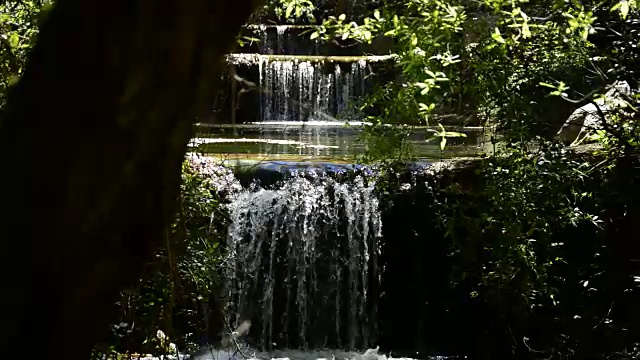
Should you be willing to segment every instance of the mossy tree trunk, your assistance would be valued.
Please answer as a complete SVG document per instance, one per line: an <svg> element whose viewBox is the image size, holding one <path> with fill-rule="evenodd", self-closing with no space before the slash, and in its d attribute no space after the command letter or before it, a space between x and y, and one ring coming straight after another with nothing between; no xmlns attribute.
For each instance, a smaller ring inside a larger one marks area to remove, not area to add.
<svg viewBox="0 0 640 360"><path fill-rule="evenodd" d="M255 5L253 0L190 0L186 1L118 0L103 2L88 0L65 1L59 0L48 15L21 80L10 92L6 109L0 116L0 156L3 172L0 190L4 210L0 219L2 295L0 353L1 359L34 358L86 360L99 333L107 330L112 308L120 290L138 278L143 264L163 239L163 230L173 219L179 187L181 164L195 117L207 109L223 68L222 55L232 48L237 33Z"/></svg>

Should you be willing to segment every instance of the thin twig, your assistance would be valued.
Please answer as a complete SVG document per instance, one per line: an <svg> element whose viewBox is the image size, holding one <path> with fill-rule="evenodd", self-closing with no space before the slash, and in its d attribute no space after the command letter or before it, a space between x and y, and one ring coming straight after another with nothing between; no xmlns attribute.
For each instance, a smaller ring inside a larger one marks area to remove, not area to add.
<svg viewBox="0 0 640 360"><path fill-rule="evenodd" d="M597 328L607 319L611 312L615 301L613 301L607 313L600 321L600 322L593 327L594 331Z"/></svg>
<svg viewBox="0 0 640 360"><path fill-rule="evenodd" d="M575 104L578 104L583 102L592 98L592 96L603 89L603 87L598 87L582 97L581 99L575 100L569 98L565 96L561 96L561 98L568 102Z"/></svg>

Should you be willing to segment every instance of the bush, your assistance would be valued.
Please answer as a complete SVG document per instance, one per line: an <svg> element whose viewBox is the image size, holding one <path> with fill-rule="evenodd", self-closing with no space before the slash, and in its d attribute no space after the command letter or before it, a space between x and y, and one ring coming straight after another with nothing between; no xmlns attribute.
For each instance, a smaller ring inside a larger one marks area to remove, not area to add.
<svg viewBox="0 0 640 360"><path fill-rule="evenodd" d="M119 319L112 329L111 335L98 347L99 353L150 353L156 355L166 354L170 349L162 344L157 335L159 329L166 335L169 342L175 343L181 351L190 351L215 339L224 326L219 290L221 289L219 271L223 258L223 241L225 234L226 213L221 203L225 185L219 181L229 176L230 172L223 168L195 169L199 164L187 161L183 165L180 205L175 222L166 232L165 246L155 254L153 261L148 264L142 277L131 289L124 291L118 304Z"/></svg>
<svg viewBox="0 0 640 360"><path fill-rule="evenodd" d="M450 201L441 201L438 215L450 245L455 269L451 274L453 288L464 294L468 302L482 303L485 337L520 358L576 356L581 359L596 354L625 354L632 350L634 340L640 333L637 323L640 313L631 305L636 301L640 288L633 275L634 242L624 235L632 226L638 195L619 180L633 174L634 166L621 159L604 162L590 154L592 162L577 158L557 143L543 143L535 153L516 146L507 147L501 157L490 158L480 169L481 191L474 196L465 193L456 185L446 187L440 197Z"/></svg>

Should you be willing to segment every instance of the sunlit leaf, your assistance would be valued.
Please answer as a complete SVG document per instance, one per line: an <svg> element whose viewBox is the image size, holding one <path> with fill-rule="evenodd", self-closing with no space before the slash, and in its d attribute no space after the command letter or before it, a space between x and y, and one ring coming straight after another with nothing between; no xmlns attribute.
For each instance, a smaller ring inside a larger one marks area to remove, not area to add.
<svg viewBox="0 0 640 360"><path fill-rule="evenodd" d="M467 137L467 135L463 133L457 132L445 132L444 135L446 137Z"/></svg>
<svg viewBox="0 0 640 360"><path fill-rule="evenodd" d="M625 20L628 15L629 11L629 2L627 1L621 1L620 13L622 18Z"/></svg>
<svg viewBox="0 0 640 360"><path fill-rule="evenodd" d="M525 21L522 25L522 32L523 38L527 38L531 37L531 34L528 23L526 22Z"/></svg>
<svg viewBox="0 0 640 360"><path fill-rule="evenodd" d="M495 30L492 34L492 38L496 41L503 44L506 43L503 37L502 37L500 32L498 28L495 28Z"/></svg>
<svg viewBox="0 0 640 360"><path fill-rule="evenodd" d="M628 15L630 9L630 5L628 0L623 0L614 5L611 9L611 11L619 10L620 14L620 16L624 19L626 19Z"/></svg>
<svg viewBox="0 0 640 360"><path fill-rule="evenodd" d="M287 6L285 12L285 17L289 19L294 9L295 5L295 3L293 2L289 2Z"/></svg>
<svg viewBox="0 0 640 360"><path fill-rule="evenodd" d="M19 43L19 35L16 33L12 33L9 38L9 46L14 49L18 47Z"/></svg>
<svg viewBox="0 0 640 360"><path fill-rule="evenodd" d="M570 27L570 28L575 29L579 27L580 26L578 20L574 18L570 18L568 19L568 23Z"/></svg>

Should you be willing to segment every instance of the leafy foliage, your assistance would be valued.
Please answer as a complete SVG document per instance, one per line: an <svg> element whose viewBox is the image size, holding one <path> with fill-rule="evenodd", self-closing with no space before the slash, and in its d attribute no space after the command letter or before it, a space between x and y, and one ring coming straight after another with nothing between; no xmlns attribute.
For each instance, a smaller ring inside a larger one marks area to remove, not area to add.
<svg viewBox="0 0 640 360"><path fill-rule="evenodd" d="M288 24L289 23L294 24L304 22L312 24L316 22L316 19L314 13L316 11L316 7L312 1L308 0L274 0L266 2L262 9L253 16L254 20L266 17L272 17L280 23Z"/></svg>
<svg viewBox="0 0 640 360"><path fill-rule="evenodd" d="M370 98L363 100L362 109L377 108L378 114L368 119L375 125L366 134L371 148L365 160L389 159L389 155L406 161L405 152L391 152L387 143L377 140L375 135L393 132L389 127L407 130L398 124L429 125L451 113L493 127L501 147L485 160L479 171L483 182L473 197L459 184L450 184L435 196L440 209L436 217L450 243L456 269L452 279L454 288L466 290L466 299L482 303L513 345L513 351L548 357L583 356L599 352L631 357L635 350L627 334L637 334L620 314L614 319L609 307L612 303L628 302L630 292L639 291L630 274L619 269L610 241L618 226L632 221L625 215L610 216L611 208L632 206L630 200L608 195L607 191L616 192L609 183L626 167L621 164L638 152L638 114L635 99L628 99L626 108L606 115L606 128L598 129L592 137L606 146L603 152L578 158L550 138L575 107L598 99L612 82L625 79L637 87L637 42L629 34L637 34L638 10L636 2L590 2L552 1L542 2L486 0L481 2L453 1L409 1L385 3L361 24L350 23L345 16L327 19L312 37L327 41L371 42L377 36L393 37L398 58L399 81L382 85ZM404 147L401 136L393 139L397 150ZM447 133L442 129L437 133L446 143ZM607 341L593 343L598 336ZM426 217L433 210L424 208ZM381 181L382 187L394 185Z"/></svg>
<svg viewBox="0 0 640 360"><path fill-rule="evenodd" d="M636 60L631 60L630 53L638 53L630 34L636 34L637 4L633 2L586 3L550 1L542 2L485 0L481 2L408 0L401 2L385 2L359 24L348 20L345 14L327 19L310 37L328 41L337 39L369 43L378 36L392 37L395 43L394 51L398 58L397 67L402 76L397 81L383 84L372 96L363 102L362 109L376 108L380 114L371 122L390 124L432 125L444 115L456 114L462 123L496 124L495 130L508 141L516 139L531 140L541 135L549 136L569 114L573 105L560 99L548 96L548 91L539 83L564 82L576 94L603 87L620 76L627 77ZM598 43L600 33L615 34L616 39L605 48ZM614 77L589 76L596 68ZM623 68L628 72L616 70Z"/></svg>
<svg viewBox="0 0 640 360"><path fill-rule="evenodd" d="M450 342L442 347L457 354L472 354L477 359L510 358L522 359L601 358L631 359L637 351L640 313L636 307L640 286L633 260L637 255L636 239L626 236L636 223L638 191L629 189L635 166L623 159L612 161L606 154L590 155L590 162L557 143L550 143L532 151L525 151L517 144L506 146L503 156L471 161L466 166L438 172L407 176L406 165L391 164L377 183L384 199L381 203L390 207L390 216L399 224L384 222L393 231L382 253L390 251L397 256L397 247L411 247L412 253L399 261L415 265L399 266L405 272L409 267L419 274L397 274L399 280L406 276L408 288L426 287L427 292L416 291L418 305L411 308L420 323L439 323L446 334L432 341L433 333L417 341ZM390 268L397 259L390 258L384 266Z"/></svg>
<svg viewBox="0 0 640 360"><path fill-rule="evenodd" d="M453 227L462 225L456 221L466 221L481 234L491 239L486 249L491 260L484 266L478 278L482 280L479 286L488 292L487 296L507 296L514 308L532 308L536 305L553 303L556 289L547 287L549 268L563 259L555 256L553 249L561 245L553 242L555 233L563 228L576 226L584 222L592 223L595 232L602 222L597 215L586 214L582 209L582 204L591 194L580 192L589 172L588 165L568 158L567 152L556 144L532 153L524 152L520 147L507 147L504 157L491 159L482 170L486 183L483 193L487 200L487 205L480 217L455 219L443 222L449 229L455 247L470 239L457 239ZM563 196L548 196L549 189ZM456 208L446 207L445 212Z"/></svg>
<svg viewBox="0 0 640 360"><path fill-rule="evenodd" d="M4 1L0 2L0 109L6 101L5 97L8 87L17 81L24 68L27 53L35 41L38 31L37 25L41 11L47 10L51 2L47 0L39 0L35 1Z"/></svg>
<svg viewBox="0 0 640 360"><path fill-rule="evenodd" d="M624 254L631 244L623 241L618 249L612 242L616 227L634 220L618 215L612 216L611 209L617 206L629 206L631 199L612 199L618 185L613 182L619 166L585 163L557 144L551 144L531 153L516 147L507 147L504 157L490 159L482 169L484 181L481 198L472 204L460 202L442 204L443 211L440 215L458 260L453 279L459 285L466 283L469 298L477 298L486 303L498 323L510 330L514 349L556 357L569 356L590 356L594 353L611 353L631 350L629 336L639 330L627 321L630 314L611 313L612 303L622 304L631 300L639 288L630 273L620 268L625 266ZM591 342L591 337L600 337L599 342Z"/></svg>
<svg viewBox="0 0 640 360"><path fill-rule="evenodd" d="M161 330L180 350L195 350L206 341L211 341L221 329L222 307L218 303L218 292L221 288L218 273L222 260L221 241L224 237L224 224L226 216L220 203L220 195L210 178L195 172L186 161L183 168L180 204L180 210L171 229L167 229L167 236L164 249L157 253L153 262L147 265L146 273L135 287L123 293L119 305L120 320L113 327L112 337L100 349L101 353L115 352L120 353L135 351L160 355L172 350L158 342L157 331Z"/></svg>

